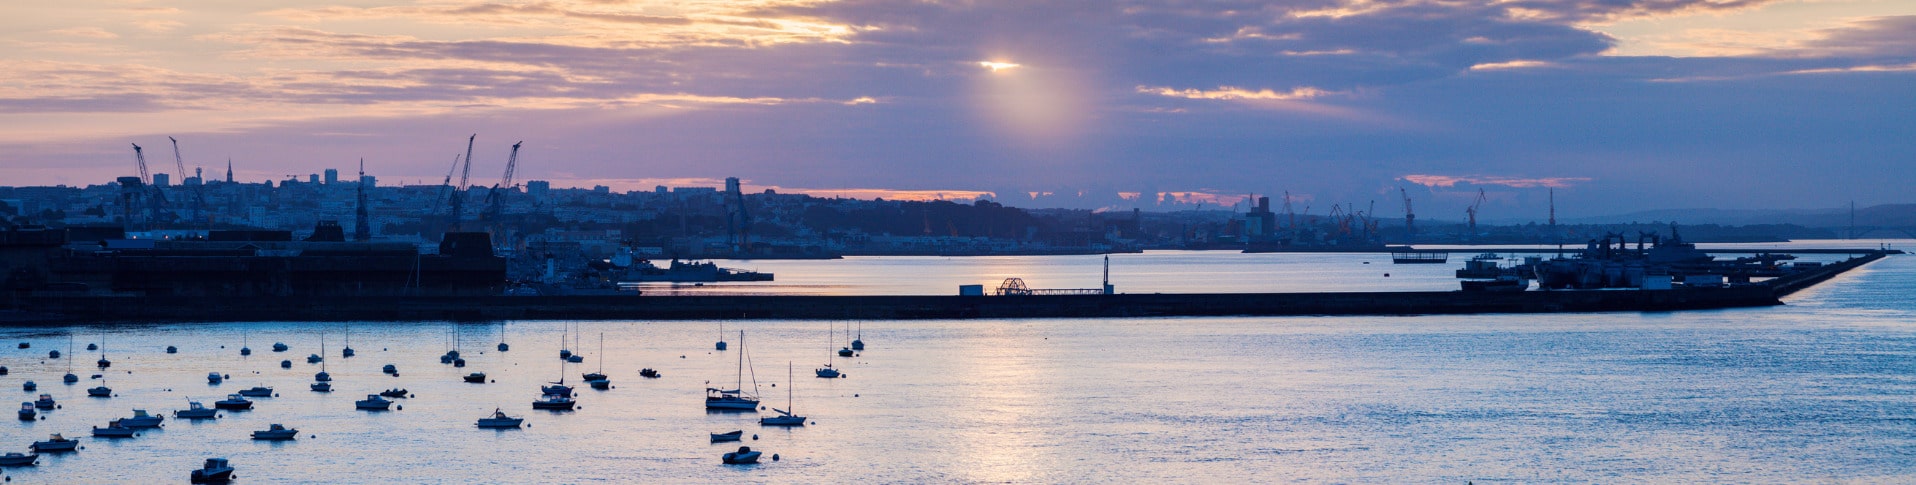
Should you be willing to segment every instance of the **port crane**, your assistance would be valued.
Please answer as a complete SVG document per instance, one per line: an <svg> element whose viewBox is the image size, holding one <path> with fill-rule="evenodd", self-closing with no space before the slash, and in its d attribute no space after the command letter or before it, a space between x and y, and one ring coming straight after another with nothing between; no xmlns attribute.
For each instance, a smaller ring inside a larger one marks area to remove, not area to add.
<svg viewBox="0 0 1916 485"><path fill-rule="evenodd" d="M1488 200L1484 191L1481 187L1476 197L1466 210L1468 222L1468 230L1470 234L1477 234L1477 229L1476 218L1482 203Z"/></svg>
<svg viewBox="0 0 1916 485"><path fill-rule="evenodd" d="M202 188L204 181L201 182L193 187L191 206L191 221L194 225L200 223L202 215L202 211L205 201ZM176 168L184 184L185 172L183 160L179 147L178 141L173 137L169 136L172 146L176 161Z"/></svg>
<svg viewBox="0 0 1916 485"><path fill-rule="evenodd" d="M1406 190L1399 186L1400 194L1403 200L1406 226L1406 243L1410 242L1415 233L1414 223L1415 217L1412 206L1412 200L1408 195Z"/></svg>
<svg viewBox="0 0 1916 485"><path fill-rule="evenodd" d="M516 166L517 155L523 142L523 140L512 145L511 152L501 181L490 189L486 197L487 207L481 218L490 225L502 226L503 203L508 191L513 191L517 188L513 183Z"/></svg>
<svg viewBox="0 0 1916 485"><path fill-rule="evenodd" d="M474 142L477 138L475 133L469 138L467 151L463 160L459 185L453 187L449 203L449 210L447 231L459 231L463 214L463 205L469 183L470 165ZM450 180L450 171L447 178Z"/></svg>

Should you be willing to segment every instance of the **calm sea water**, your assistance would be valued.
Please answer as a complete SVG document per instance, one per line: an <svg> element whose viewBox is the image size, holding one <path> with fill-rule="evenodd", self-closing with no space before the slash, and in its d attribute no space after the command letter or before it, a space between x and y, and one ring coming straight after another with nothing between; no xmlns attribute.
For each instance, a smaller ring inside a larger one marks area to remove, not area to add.
<svg viewBox="0 0 1916 485"><path fill-rule="evenodd" d="M446 322L341 324L308 322L0 329L1 392L32 400L19 383L32 379L63 404L41 421L0 424L0 450L17 451L55 431L86 440L83 452L43 456L38 467L0 469L14 483L159 483L180 481L206 457L229 457L244 483L1010 482L1612 483L1621 482L1916 482L1916 273L1916 256L1884 260L1795 296L1784 307L1683 313L1077 320L859 321L868 351L837 362L850 377L818 380L809 371L828 360L828 325L842 347L845 322L726 321L730 351L714 352L717 322L516 322L456 326L467 368L438 364L456 329ZM1376 255L1261 255L1154 253L1113 257L1114 282L1121 291L1280 291L1292 289L1449 289L1448 269L1390 265ZM1043 257L760 262L784 283L821 292L884 288L893 293L947 293L962 285L1016 274L1037 287L1096 287L1101 258ZM280 395L215 421L177 421L133 439L94 440L87 430L138 408L164 413L255 385L274 386ZM701 406L705 386L733 384L742 349L751 357L744 388L757 388L767 403L811 417L802 429L760 428L755 414L707 413ZM576 412L533 411L538 384L560 378L561 334L581 333L586 362L563 368L567 383L602 365L616 388L582 391ZM737 430L769 459L757 466L721 466L718 456L739 444L709 444L707 433ZM352 401L394 386L416 394L385 414L354 411ZM335 393L307 391L323 331ZM472 424L496 408L528 418L525 430L480 430ZM46 360L46 350L64 349L72 335L80 386L60 384L66 360ZM253 442L247 435L276 422L303 430L295 442ZM112 368L100 373L84 346L104 337ZM118 395L109 399L84 397L97 372ZM469 385L458 378L470 371L487 371L496 382ZM338 356L347 329L358 357ZM801 275L790 268L827 268L833 276ZM214 370L233 377L217 387L204 380ZM662 370L661 379L638 378L641 366ZM399 378L378 372L388 362L400 368ZM275 341L293 346L287 353L269 351ZM243 338L256 352L237 355ZM512 351L492 350L503 337Z"/></svg>

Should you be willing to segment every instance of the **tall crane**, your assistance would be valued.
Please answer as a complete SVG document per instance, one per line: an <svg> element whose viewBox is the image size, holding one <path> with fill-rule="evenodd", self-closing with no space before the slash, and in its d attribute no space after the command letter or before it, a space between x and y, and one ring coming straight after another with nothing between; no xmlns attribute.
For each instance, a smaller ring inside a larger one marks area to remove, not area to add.
<svg viewBox="0 0 1916 485"><path fill-rule="evenodd" d="M508 191L514 190L513 180L516 168L516 158L523 141L513 145L501 182L493 186L488 193L485 200L487 207L481 218L489 224L496 225L501 224L503 204Z"/></svg>
<svg viewBox="0 0 1916 485"><path fill-rule="evenodd" d="M135 155L138 177L121 177L117 180L121 183L121 207L123 214L123 224L130 229L134 227L135 215L140 212L137 207L145 199L147 182L149 175L142 148L136 144L132 144Z"/></svg>
<svg viewBox="0 0 1916 485"><path fill-rule="evenodd" d="M450 202L448 231L458 231L461 223L463 203L469 183L470 163L476 133L469 138L468 145L461 172L459 185L453 187Z"/></svg>
<svg viewBox="0 0 1916 485"><path fill-rule="evenodd" d="M200 184L194 185L192 189L193 190L191 203L191 223L198 224L201 219L202 213L202 208L205 202L202 187L205 181L201 180ZM169 136L176 160L176 168L183 183L185 176L185 170L183 160L177 140L173 137Z"/></svg>
<svg viewBox="0 0 1916 485"><path fill-rule="evenodd" d="M1414 223L1415 217L1412 205L1412 200L1403 188L1399 187L1400 194L1403 200L1406 226L1406 243L1410 242L1415 233Z"/></svg>
<svg viewBox="0 0 1916 485"><path fill-rule="evenodd" d="M440 192L434 199L434 203L428 217L440 216L441 205L449 199L447 193L451 188L451 178L453 171L456 171L461 160L459 155L455 153L451 164L447 173L442 181L442 188ZM422 237L438 237L440 236L423 232ZM422 229L422 231L428 231L431 229Z"/></svg>
<svg viewBox="0 0 1916 485"><path fill-rule="evenodd" d="M1481 206L1481 204L1487 200L1484 190L1480 188L1476 197L1467 209L1468 227L1469 233L1473 234L1477 233L1476 217Z"/></svg>
<svg viewBox="0 0 1916 485"><path fill-rule="evenodd" d="M354 241L362 242L370 240L370 226L368 200L365 184L364 159L362 158L359 163L358 178L356 186L356 218L355 230L353 238Z"/></svg>

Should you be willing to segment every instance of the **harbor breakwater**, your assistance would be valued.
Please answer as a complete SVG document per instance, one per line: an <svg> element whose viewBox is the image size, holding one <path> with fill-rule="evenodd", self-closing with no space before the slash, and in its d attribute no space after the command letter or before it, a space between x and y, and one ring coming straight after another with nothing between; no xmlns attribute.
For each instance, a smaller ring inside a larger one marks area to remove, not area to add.
<svg viewBox="0 0 1916 485"><path fill-rule="evenodd" d="M13 299L0 313L0 324L61 324L87 322L345 321L845 319L1117 318L1138 317L1217 316L1389 315L1591 312L1655 312L1781 305L1780 298L1885 256L1873 253L1770 282L1724 286L1646 290L1623 289L1502 292L1384 292L947 296L813 296L791 295L663 296L613 295L544 296L485 296L248 297L51 296Z"/></svg>

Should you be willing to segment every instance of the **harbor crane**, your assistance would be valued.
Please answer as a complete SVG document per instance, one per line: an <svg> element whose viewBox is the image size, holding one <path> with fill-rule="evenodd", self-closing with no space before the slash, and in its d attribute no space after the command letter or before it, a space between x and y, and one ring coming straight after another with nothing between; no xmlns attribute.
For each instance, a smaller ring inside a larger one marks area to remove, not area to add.
<svg viewBox="0 0 1916 485"><path fill-rule="evenodd" d="M191 223L198 224L201 220L203 207L205 203L203 191L204 180L202 180L192 188L191 215ZM185 178L185 170L182 156L179 147L178 141L173 137L169 136L176 160L176 168L183 183Z"/></svg>
<svg viewBox="0 0 1916 485"><path fill-rule="evenodd" d="M466 190L470 182L469 178L472 152L476 134L473 134L469 139L466 154L463 160L459 185L453 187L449 202L448 231L459 231L463 214L463 205L466 194ZM447 178L450 179L450 171Z"/></svg>
<svg viewBox="0 0 1916 485"><path fill-rule="evenodd" d="M513 144L501 181L490 189L486 197L487 207L481 218L489 224L500 226L503 209L503 203L508 191L513 191L516 187L513 183L516 166L516 158L523 141Z"/></svg>
<svg viewBox="0 0 1916 485"><path fill-rule="evenodd" d="M447 193L451 187L451 177L453 172L456 171L461 159L456 152L447 173L442 181L442 188L438 196L434 198L433 206L431 210L428 214L433 216L440 215L441 205L449 200ZM432 235L422 232L421 236L432 237Z"/></svg>
<svg viewBox="0 0 1916 485"><path fill-rule="evenodd" d="M1406 226L1406 242L1410 242L1415 233L1414 225L1415 217L1412 205L1412 199L1408 196L1407 191L1401 187L1399 189L1404 205L1404 210Z"/></svg>
<svg viewBox="0 0 1916 485"><path fill-rule="evenodd" d="M1466 210L1467 214L1469 233L1476 234L1477 230L1476 218L1482 203L1487 200L1484 190L1480 188L1476 197Z"/></svg>

